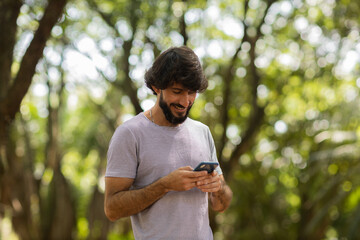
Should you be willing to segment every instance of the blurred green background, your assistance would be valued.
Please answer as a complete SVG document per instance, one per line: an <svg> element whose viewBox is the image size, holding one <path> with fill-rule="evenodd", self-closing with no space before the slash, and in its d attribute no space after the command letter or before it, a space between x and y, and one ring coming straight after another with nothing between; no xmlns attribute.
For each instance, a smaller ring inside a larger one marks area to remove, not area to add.
<svg viewBox="0 0 360 240"><path fill-rule="evenodd" d="M231 206L225 213L210 213L215 239L314 239L360 239L360 46L360 2L347 0L214 0L207 1L122 0L0 0L0 186L0 239L133 239L129 217L112 223L106 219L103 209L104 175L108 143L116 127L136 114L150 108L156 99L144 85L144 73L159 53L171 46L187 45L193 49L200 58L209 83L208 91L198 96L190 116L209 125L215 140L219 159L224 175L234 194Z"/></svg>

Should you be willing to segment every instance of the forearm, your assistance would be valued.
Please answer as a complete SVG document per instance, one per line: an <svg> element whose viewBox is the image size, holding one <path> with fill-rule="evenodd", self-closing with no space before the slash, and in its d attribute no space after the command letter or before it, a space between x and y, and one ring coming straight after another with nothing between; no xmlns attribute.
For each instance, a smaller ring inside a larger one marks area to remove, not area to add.
<svg viewBox="0 0 360 240"><path fill-rule="evenodd" d="M232 192L229 186L223 181L222 182L222 186L220 190L216 192L213 192L209 193L209 195L211 206L214 211L222 212L226 210L229 206L231 202L233 193Z"/></svg>
<svg viewBox="0 0 360 240"><path fill-rule="evenodd" d="M162 197L166 194L168 190L164 186L164 185L161 179L141 189L133 190L122 191L115 193L111 196L106 199L105 204L105 211L108 218L113 221L123 217L127 217L138 213L142 211L151 205Z"/></svg>

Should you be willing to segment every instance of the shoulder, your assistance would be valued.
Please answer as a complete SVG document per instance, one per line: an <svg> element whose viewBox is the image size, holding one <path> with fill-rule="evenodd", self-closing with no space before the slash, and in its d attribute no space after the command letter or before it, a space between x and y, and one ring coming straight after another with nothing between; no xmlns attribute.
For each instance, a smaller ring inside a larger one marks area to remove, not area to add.
<svg viewBox="0 0 360 240"><path fill-rule="evenodd" d="M119 135L133 137L135 136L138 130L143 128L146 124L146 120L144 115L142 114L144 113L139 113L139 114L130 119L126 121L122 124L117 127L115 132L114 135Z"/></svg>
<svg viewBox="0 0 360 240"><path fill-rule="evenodd" d="M199 121L189 118L188 118L186 122L186 124L192 131L199 132L199 131L207 134L208 133L210 132L209 127L203 123Z"/></svg>
<svg viewBox="0 0 360 240"><path fill-rule="evenodd" d="M187 124L190 125L203 128L208 128L208 126L201 122L197 120L195 120L191 118L188 117L186 121Z"/></svg>

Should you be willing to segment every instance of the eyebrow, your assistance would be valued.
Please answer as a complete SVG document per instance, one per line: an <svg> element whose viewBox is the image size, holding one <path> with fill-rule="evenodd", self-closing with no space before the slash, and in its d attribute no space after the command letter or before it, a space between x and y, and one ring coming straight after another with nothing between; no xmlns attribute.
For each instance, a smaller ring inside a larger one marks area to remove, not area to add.
<svg viewBox="0 0 360 240"><path fill-rule="evenodd" d="M184 88L174 87L172 87L172 90L182 91L186 90Z"/></svg>
<svg viewBox="0 0 360 240"><path fill-rule="evenodd" d="M197 91L196 90L192 90L185 87L170 87L172 91L185 91L192 92L196 93Z"/></svg>

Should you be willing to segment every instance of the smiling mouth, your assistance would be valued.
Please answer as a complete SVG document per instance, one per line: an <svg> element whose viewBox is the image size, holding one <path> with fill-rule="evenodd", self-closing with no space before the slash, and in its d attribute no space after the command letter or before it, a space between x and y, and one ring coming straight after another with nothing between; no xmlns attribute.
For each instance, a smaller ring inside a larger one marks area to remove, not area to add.
<svg viewBox="0 0 360 240"><path fill-rule="evenodd" d="M175 107L175 109L179 110L183 110L186 108L180 105L173 104L173 106Z"/></svg>

